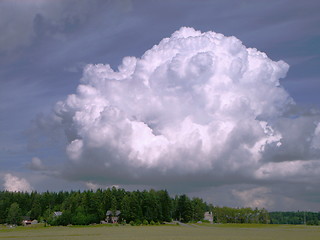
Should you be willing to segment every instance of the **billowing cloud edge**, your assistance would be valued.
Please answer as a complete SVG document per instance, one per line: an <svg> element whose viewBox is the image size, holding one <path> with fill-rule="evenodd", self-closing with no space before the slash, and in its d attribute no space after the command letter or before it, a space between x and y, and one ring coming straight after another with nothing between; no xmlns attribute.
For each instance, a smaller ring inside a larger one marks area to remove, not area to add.
<svg viewBox="0 0 320 240"><path fill-rule="evenodd" d="M107 64L87 65L80 83L75 94L69 95L66 100L57 103L54 110L54 119L63 130L68 141L66 152L68 158L65 170L61 173L67 178L93 183L124 184L188 184L194 186L256 181L287 181L287 175L294 176L301 169L305 169L302 175L308 174L310 181L317 179L320 140L319 133L319 116L307 117L303 116L293 117L287 114L295 103L280 83L279 79L285 77L289 67L284 61L273 61L264 53L252 48L247 48L236 37L229 37L213 32L202 33L191 28L183 27L146 52L141 58L125 57L116 72ZM314 166L310 176L307 166Z"/></svg>

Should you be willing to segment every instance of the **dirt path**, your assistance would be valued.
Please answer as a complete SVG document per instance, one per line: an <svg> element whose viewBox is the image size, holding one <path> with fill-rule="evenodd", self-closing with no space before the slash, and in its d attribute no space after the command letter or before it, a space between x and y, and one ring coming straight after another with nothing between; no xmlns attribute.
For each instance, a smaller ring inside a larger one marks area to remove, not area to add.
<svg viewBox="0 0 320 240"><path fill-rule="evenodd" d="M183 223L179 221L172 221L176 224L177 222L180 226L187 227L197 227L195 225L191 225Z"/></svg>

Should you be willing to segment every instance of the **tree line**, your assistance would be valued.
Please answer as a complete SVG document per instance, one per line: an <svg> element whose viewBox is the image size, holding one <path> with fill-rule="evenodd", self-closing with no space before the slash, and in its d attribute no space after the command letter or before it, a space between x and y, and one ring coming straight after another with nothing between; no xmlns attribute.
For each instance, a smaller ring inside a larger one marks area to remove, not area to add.
<svg viewBox="0 0 320 240"><path fill-rule="evenodd" d="M119 222L128 223L141 224L169 222L176 220L183 222L192 222L203 221L205 212L212 212L212 221L215 223L276 223L274 215L270 216L269 211L262 209L219 207L208 204L200 198L190 198L184 194L171 197L166 190L154 190L134 191L130 192L123 189L110 188L105 190L99 189L95 191L90 190L86 191L75 191L45 192L41 193L35 192L18 192L0 191L0 224L8 223L11 224L20 224L23 218L27 217L32 220L36 219L41 222L45 222L51 225L86 225L95 223L99 223L106 218L106 212L110 210L113 214L117 211L121 211ZM54 216L54 212L62 212L62 216Z"/></svg>
<svg viewBox="0 0 320 240"><path fill-rule="evenodd" d="M316 213L317 212L314 212L296 211L298 212L270 212L270 223L275 224L293 224L297 225L301 224L310 225L319 225L320 221L320 212Z"/></svg>
<svg viewBox="0 0 320 240"><path fill-rule="evenodd" d="M77 191L45 192L41 193L35 192L18 192L0 191L0 224L8 223L15 224L19 224L26 216L31 219L36 219L42 222L46 222L52 225L66 225L70 224L79 225L85 225L94 223L98 223L106 218L106 212L109 211L113 212L120 211L120 222L124 222L128 223L133 222L137 223L148 222L159 223L176 219L186 222L202 220L204 212L208 210L208 204L199 198L190 198L185 195L181 195L171 198L166 190L135 191L131 192L120 189L113 188L104 190L100 189L94 191L90 190L81 192ZM52 213L57 212L62 212L61 216L57 217Z"/></svg>
<svg viewBox="0 0 320 240"><path fill-rule="evenodd" d="M254 208L256 209L248 208L240 208L220 207L214 207L212 208L213 216L213 222L218 223L259 223L266 224L270 223L270 220L269 213L266 209L262 209Z"/></svg>

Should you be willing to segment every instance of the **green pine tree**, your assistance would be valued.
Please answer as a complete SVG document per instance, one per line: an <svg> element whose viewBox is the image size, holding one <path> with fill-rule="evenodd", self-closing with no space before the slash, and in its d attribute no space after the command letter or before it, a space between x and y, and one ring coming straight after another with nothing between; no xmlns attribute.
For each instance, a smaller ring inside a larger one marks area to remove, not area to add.
<svg viewBox="0 0 320 240"><path fill-rule="evenodd" d="M12 203L8 211L7 222L7 223L12 224L20 224L22 220L21 211L21 210L18 203L14 202L15 203Z"/></svg>

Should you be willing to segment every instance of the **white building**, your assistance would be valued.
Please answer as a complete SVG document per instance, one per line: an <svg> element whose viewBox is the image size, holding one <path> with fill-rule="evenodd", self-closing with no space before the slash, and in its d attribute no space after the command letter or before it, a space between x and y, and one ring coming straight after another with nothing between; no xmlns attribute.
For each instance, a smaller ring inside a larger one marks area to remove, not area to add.
<svg viewBox="0 0 320 240"><path fill-rule="evenodd" d="M204 215L204 220L206 220L210 222L211 223L213 223L213 213L211 212L205 212Z"/></svg>

